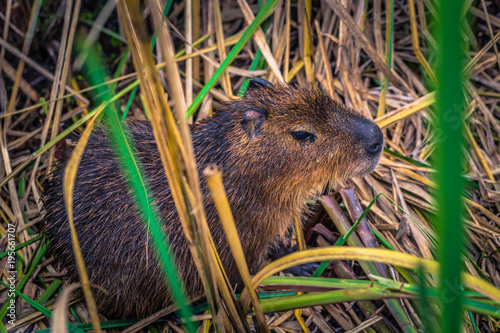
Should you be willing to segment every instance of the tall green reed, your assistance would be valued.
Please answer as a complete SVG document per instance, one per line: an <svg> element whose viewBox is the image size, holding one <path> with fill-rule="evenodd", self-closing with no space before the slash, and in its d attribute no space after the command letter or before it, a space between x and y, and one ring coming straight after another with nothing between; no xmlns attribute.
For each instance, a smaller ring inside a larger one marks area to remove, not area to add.
<svg viewBox="0 0 500 333"><path fill-rule="evenodd" d="M463 305L461 279L463 242L463 204L462 200L463 182L461 175L463 171L463 160L462 145L463 141L462 122L464 104L463 79L461 75L463 67L464 53L464 41L461 27L463 22L460 14L464 5L464 0L442 0L438 2L437 30L438 54L439 55L437 75L438 79L437 118L437 128L439 133L436 153L437 179L438 188L437 197L440 240L441 280L441 301L442 309L441 332L459 332L462 326L461 322Z"/></svg>
<svg viewBox="0 0 500 333"><path fill-rule="evenodd" d="M120 120L114 107L108 105L105 110L106 119L105 123L109 130L112 142L116 153L120 161L122 171L126 177L130 188L134 194L133 196L137 209L143 218L152 239L153 243L159 263L163 270L173 301L178 305L180 316L184 318L189 332L195 332L194 324L189 319L191 312L186 300L185 293L176 265L170 250L170 245L163 229L156 207L154 206L147 181L144 177L144 173L140 164L135 157L134 150L129 140L126 127ZM89 81L94 85L100 84L105 81L103 73L106 73L97 52L90 50L84 66L87 72ZM100 86L97 92L97 96L112 98L108 95L106 86ZM100 100L101 103L106 100Z"/></svg>

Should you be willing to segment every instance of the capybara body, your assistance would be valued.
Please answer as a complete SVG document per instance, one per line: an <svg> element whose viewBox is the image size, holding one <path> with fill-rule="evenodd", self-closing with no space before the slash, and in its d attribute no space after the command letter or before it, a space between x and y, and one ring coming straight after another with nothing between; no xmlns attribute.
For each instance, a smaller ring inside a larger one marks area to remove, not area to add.
<svg viewBox="0 0 500 333"><path fill-rule="evenodd" d="M222 170L224 184L248 264L253 271L257 268L270 245L285 234L295 216L300 216L309 198L337 179L345 179L372 171L380 159L383 142L382 133L379 127L356 112L336 103L318 88L280 84L275 86L262 79L252 79L245 95L240 100L227 104L212 116L191 127L194 150L199 172L213 162ZM78 169L74 191L74 222L91 283L101 286L109 292L96 291L96 302L103 313L111 317L143 317L153 313L171 302L162 273L155 258L152 242L148 237L104 128L98 127L92 134ZM181 227L150 124L143 121L129 120L127 124L130 137L142 166L165 230L171 244L175 259L188 293L193 296L202 293L202 286ZM62 190L62 177L66 161L58 162L52 175L48 177L43 196L44 214L43 231L50 241L52 252L74 280L77 275ZM205 182L200 175L203 197L208 223L223 264L232 283L238 282L238 274Z"/></svg>

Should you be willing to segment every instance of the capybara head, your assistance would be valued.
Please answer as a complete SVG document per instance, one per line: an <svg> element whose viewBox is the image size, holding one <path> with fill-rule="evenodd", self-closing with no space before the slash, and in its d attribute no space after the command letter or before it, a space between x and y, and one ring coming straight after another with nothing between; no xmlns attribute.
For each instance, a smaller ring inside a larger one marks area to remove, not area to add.
<svg viewBox="0 0 500 333"><path fill-rule="evenodd" d="M373 122L358 112L333 101L327 94L317 87L284 85L284 84L273 85L262 79L252 79L250 83L246 95L240 100L229 105L231 109L236 109L240 124L233 138L233 152L243 158L251 158L253 162L248 164L257 170L245 170L251 173L255 172L264 173L278 185L278 179L282 178L284 184L300 183L304 187L318 190L321 186L338 179L344 179L367 173L375 169L380 159L383 146L383 137L381 129Z"/></svg>

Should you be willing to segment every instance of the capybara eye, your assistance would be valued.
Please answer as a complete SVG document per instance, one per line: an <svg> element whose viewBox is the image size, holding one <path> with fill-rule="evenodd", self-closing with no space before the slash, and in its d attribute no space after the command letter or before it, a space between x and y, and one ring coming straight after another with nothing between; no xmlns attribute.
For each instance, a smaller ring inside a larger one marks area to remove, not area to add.
<svg viewBox="0 0 500 333"><path fill-rule="evenodd" d="M309 141L314 142L315 138L315 135L311 133L303 131L294 131L296 132L291 132L292 137L296 140L300 142L304 142Z"/></svg>

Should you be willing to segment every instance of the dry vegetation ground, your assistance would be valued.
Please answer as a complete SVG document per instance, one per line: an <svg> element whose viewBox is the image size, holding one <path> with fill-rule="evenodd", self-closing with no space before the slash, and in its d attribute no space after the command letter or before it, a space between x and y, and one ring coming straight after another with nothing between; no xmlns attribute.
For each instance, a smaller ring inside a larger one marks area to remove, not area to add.
<svg viewBox="0 0 500 333"><path fill-rule="evenodd" d="M304 0L290 2L281 0L264 26L263 35L255 34L252 42L247 43L227 72L203 102L197 117L205 117L223 101L235 98L247 76L262 76L274 82L281 80L320 85L335 99L374 118L383 129L387 149L377 170L367 176L336 185L336 199L343 198L343 205L333 214L338 220L332 223L319 203L304 233L308 247L331 246L378 193L383 193L399 204L413 219L409 218L387 199L380 197L348 244L376 248L380 242L370 230L371 226L393 249L428 259L436 259L435 246L430 239L437 239L435 223L433 152L439 138L433 128L435 42L432 36L434 8L429 0L394 1L393 12L384 1L344 0L342 7L337 0L313 1L309 12L303 9L312 3ZM90 96L71 43L76 31L92 31L88 36L91 44L98 44L110 71L118 77L116 93L126 88L136 79L130 58L119 68L127 44L115 9L107 2L44 0L39 10L36 1L0 1L0 150L0 218L0 254L6 250L8 225L17 225L16 244L22 244L38 236L41 184L54 157L54 148L68 143L65 138L52 145L46 144L88 113ZM472 275L488 279L499 289L500 197L498 182L500 171L500 81L497 42L500 37L500 4L494 0L468 1L466 11L471 19L464 32L468 43L466 73L471 78L467 81L466 156L467 196L465 218L468 258L463 266ZM185 25L186 2L172 4L168 17L176 52L184 50L186 43L210 35L195 46L197 56L179 55L177 62L182 74L186 105L190 104L252 19L243 15L240 6L246 6L245 0L237 2L220 0L220 13L212 7L219 1L200 1L199 13ZM415 302L405 298L400 302L413 329L400 327L383 302L351 302L307 308L298 314L292 311L265 315L270 327L277 332L297 332L303 324L312 331L332 332L349 331L366 324L376 331L400 332L422 327L422 319ZM39 257L40 240L18 250L18 291L51 310L65 275L49 257ZM50 326L47 317L24 300L18 300L16 331L32 331ZM353 262L338 262L328 267L325 277L366 278L369 272ZM144 118L140 93L131 97L129 92L118 100L119 110L124 111L131 99L129 116ZM474 314L474 320L480 332L497 331L497 318ZM90 321L84 302L79 298L73 300L74 311L83 323ZM263 56L266 60L262 69L254 61L257 42L265 46ZM2 282L7 282L7 256L1 259ZM387 23L391 11L394 17L393 46ZM175 331L179 329L174 323L160 323L156 328ZM223 34L227 45L225 53L217 42L216 33ZM0 305L7 301L7 289L0 285ZM387 278L401 280L400 272L392 269ZM71 13L64 5L70 5L80 19L71 21ZM162 71L159 71L165 90L171 94ZM257 3L248 3L255 16L258 10ZM473 325L469 319L466 330L472 332ZM450 126L461 120L450 118ZM193 31L186 31L185 26L194 26ZM13 170L16 174L5 182Z"/></svg>

